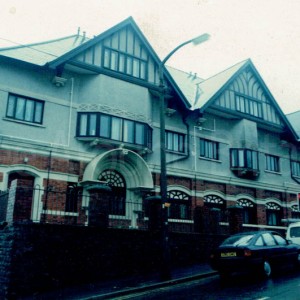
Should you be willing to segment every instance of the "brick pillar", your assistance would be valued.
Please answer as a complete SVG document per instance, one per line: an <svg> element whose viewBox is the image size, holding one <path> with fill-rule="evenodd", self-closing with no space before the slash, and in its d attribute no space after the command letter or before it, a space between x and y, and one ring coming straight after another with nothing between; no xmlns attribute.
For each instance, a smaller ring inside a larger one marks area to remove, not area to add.
<svg viewBox="0 0 300 300"><path fill-rule="evenodd" d="M228 216L229 226L229 233L232 234L242 232L243 218L243 207L239 206L240 205L236 205L234 206L228 207L229 217Z"/></svg>

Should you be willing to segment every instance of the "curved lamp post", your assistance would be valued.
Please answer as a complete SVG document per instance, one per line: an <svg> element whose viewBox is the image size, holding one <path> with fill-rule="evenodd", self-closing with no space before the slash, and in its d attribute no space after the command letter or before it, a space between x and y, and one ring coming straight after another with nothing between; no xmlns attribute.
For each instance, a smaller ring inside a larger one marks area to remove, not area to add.
<svg viewBox="0 0 300 300"><path fill-rule="evenodd" d="M161 275L161 280L169 280L171 276L169 260L170 260L168 240L169 240L168 231L168 227L167 204L167 185L166 162L165 133L165 88L163 74L163 68L165 64L172 55L178 50L184 46L191 43L195 45L201 44L206 41L210 38L209 34L205 33L193 39L187 41L179 45L170 52L161 62L159 66L159 86L160 108L160 162L161 166L160 181L160 192L163 212L162 229L163 263Z"/></svg>

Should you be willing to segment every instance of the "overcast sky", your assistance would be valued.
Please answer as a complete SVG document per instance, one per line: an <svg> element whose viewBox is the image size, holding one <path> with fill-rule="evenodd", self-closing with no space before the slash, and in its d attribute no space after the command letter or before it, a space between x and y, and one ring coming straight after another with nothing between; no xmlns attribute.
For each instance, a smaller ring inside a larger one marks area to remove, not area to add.
<svg viewBox="0 0 300 300"><path fill-rule="evenodd" d="M0 0L0 46L5 47L20 44L32 43L61 37L76 34L79 26L90 37L95 36L127 18L132 16L158 55L162 59L179 44L202 33L208 33L212 36L210 40L196 47L189 45L180 50L168 61L169 65L188 72L193 71L203 78L207 78L245 59L250 58L284 113L289 113L300 110L300 0L86 0Z"/></svg>

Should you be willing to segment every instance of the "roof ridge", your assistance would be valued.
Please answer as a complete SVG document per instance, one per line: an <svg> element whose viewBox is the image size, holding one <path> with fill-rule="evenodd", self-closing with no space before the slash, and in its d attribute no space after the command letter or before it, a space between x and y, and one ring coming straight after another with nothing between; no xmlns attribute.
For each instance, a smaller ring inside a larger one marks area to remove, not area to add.
<svg viewBox="0 0 300 300"><path fill-rule="evenodd" d="M244 60L243 60L229 67L228 67L225 69L203 80L203 82L204 82L217 76L228 71L229 70L237 66L238 65L243 63L244 64L249 61L251 62L251 59L249 58Z"/></svg>
<svg viewBox="0 0 300 300"><path fill-rule="evenodd" d="M2 51L13 50L23 48L27 48L41 45L46 44L52 43L68 39L76 37L76 36L81 37L87 40L89 40L91 39L87 37L84 35L78 34L74 34L72 35L71 35L54 39L49 40L35 43L27 44L19 44L18 46L14 46L2 48L0 48L0 52Z"/></svg>
<svg viewBox="0 0 300 300"><path fill-rule="evenodd" d="M295 114L300 113L300 110L296 110L296 111L286 114L286 116L289 116Z"/></svg>

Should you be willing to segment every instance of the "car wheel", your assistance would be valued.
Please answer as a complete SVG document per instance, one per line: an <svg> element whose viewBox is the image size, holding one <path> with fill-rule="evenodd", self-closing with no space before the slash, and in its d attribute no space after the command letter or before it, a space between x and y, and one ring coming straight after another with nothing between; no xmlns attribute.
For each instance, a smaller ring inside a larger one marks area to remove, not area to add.
<svg viewBox="0 0 300 300"><path fill-rule="evenodd" d="M270 263L268 261L264 261L263 264L262 273L265 278L269 278L270 277L272 273L272 269Z"/></svg>

